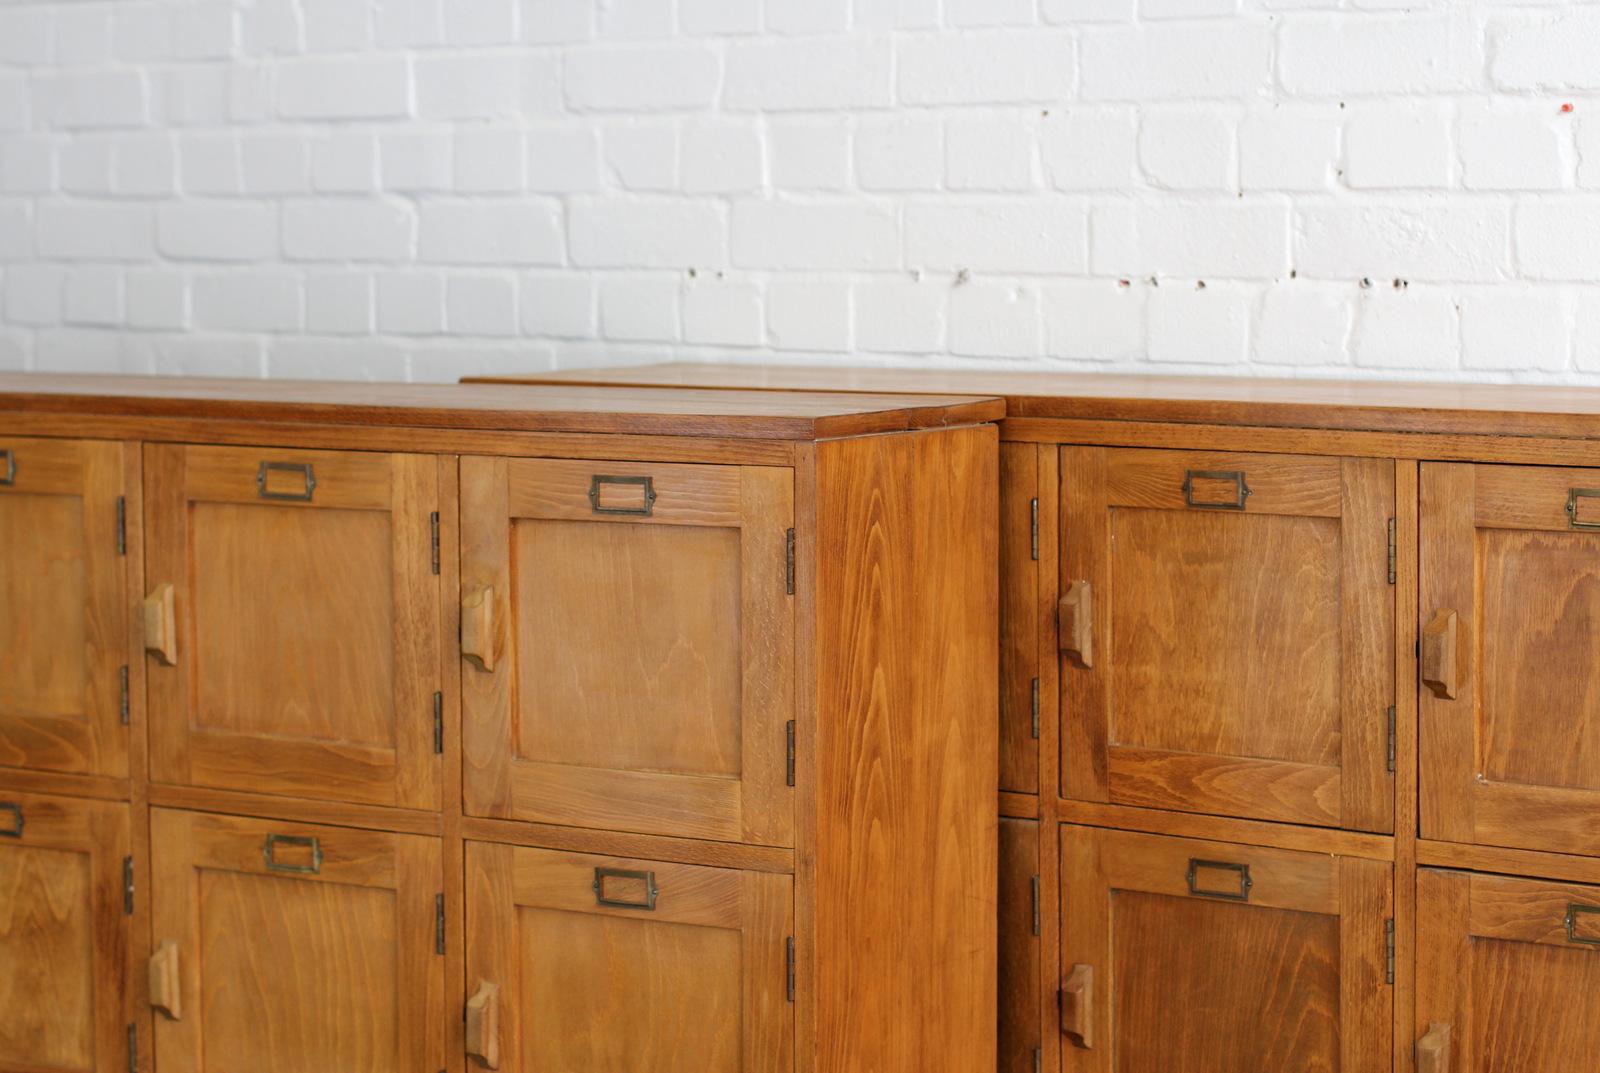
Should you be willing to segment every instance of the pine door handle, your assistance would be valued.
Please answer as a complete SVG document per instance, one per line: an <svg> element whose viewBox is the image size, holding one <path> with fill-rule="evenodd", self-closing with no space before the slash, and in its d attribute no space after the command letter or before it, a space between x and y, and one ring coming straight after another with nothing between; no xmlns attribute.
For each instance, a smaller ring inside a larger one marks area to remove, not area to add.
<svg viewBox="0 0 1600 1073"><path fill-rule="evenodd" d="M179 947L176 941L168 939L162 942L148 962L148 979L149 1001L152 1007L163 1012L168 1019L175 1021L181 1020L181 988Z"/></svg>
<svg viewBox="0 0 1600 1073"><path fill-rule="evenodd" d="M1080 665L1086 668L1093 667L1093 631L1092 584L1088 581L1075 581L1068 584L1066 593L1060 600L1058 606L1058 626L1060 650L1074 656Z"/></svg>
<svg viewBox="0 0 1600 1073"><path fill-rule="evenodd" d="M167 583L159 584L143 601L145 648L163 664L170 666L177 665L177 647L174 585Z"/></svg>
<svg viewBox="0 0 1600 1073"><path fill-rule="evenodd" d="M1092 1049L1094 977L1092 965L1074 964L1061 993L1063 1033L1078 1047L1085 1050Z"/></svg>
<svg viewBox="0 0 1600 1073"><path fill-rule="evenodd" d="M477 1060L483 1067L492 1070L498 1069L500 1054L498 985L487 981L481 981L476 991L466 1003L466 1053Z"/></svg>
<svg viewBox="0 0 1600 1073"><path fill-rule="evenodd" d="M463 656L485 672L494 672L501 639L499 604L493 586L484 586L463 599L461 614L461 649Z"/></svg>
<svg viewBox="0 0 1600 1073"><path fill-rule="evenodd" d="M1420 676L1423 683L1442 699L1457 699L1458 615L1454 610L1440 609L1422 630L1420 640Z"/></svg>
<svg viewBox="0 0 1600 1073"><path fill-rule="evenodd" d="M1447 1023L1431 1023L1428 1031L1416 1045L1416 1063L1417 1073L1449 1073L1451 1062L1452 1026Z"/></svg>

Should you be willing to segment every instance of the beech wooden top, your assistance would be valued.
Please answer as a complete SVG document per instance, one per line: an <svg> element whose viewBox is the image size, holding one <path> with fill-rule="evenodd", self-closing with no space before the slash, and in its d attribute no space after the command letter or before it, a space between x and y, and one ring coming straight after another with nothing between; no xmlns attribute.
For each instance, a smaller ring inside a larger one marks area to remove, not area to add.
<svg viewBox="0 0 1600 1073"><path fill-rule="evenodd" d="M989 422L1004 416L1001 399L923 394L837 393L658 389L643 387L452 385L21 373L0 375L0 410L128 417L213 419L425 428L807 440Z"/></svg>
<svg viewBox="0 0 1600 1073"><path fill-rule="evenodd" d="M1504 435L1600 438L1600 389L1557 386L1387 382L1008 371L674 363L628 368L575 370L483 379L479 382L647 386L787 391L960 393L1003 396L1009 418L1062 418L1476 435Z"/></svg>

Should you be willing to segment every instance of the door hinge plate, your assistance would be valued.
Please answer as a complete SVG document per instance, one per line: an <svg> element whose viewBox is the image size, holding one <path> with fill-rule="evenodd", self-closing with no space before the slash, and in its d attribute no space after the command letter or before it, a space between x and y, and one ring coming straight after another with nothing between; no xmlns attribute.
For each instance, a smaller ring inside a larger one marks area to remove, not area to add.
<svg viewBox="0 0 1600 1073"><path fill-rule="evenodd" d="M1038 874L1031 877L1031 925L1032 935L1038 937L1041 933L1042 910L1041 903L1041 878Z"/></svg>
<svg viewBox="0 0 1600 1073"><path fill-rule="evenodd" d="M134 878L134 864L132 856L125 856L123 862L123 907L125 915L132 915L134 910L135 887Z"/></svg>
<svg viewBox="0 0 1600 1073"><path fill-rule="evenodd" d="M1030 533L1031 559L1035 561L1039 560L1039 500L1036 496L1030 500Z"/></svg>
<svg viewBox="0 0 1600 1073"><path fill-rule="evenodd" d="M129 1023L126 1028L127 1042L127 1063L128 1073L138 1073L138 1047L137 1024Z"/></svg>
<svg viewBox="0 0 1600 1073"><path fill-rule="evenodd" d="M441 571L440 532L440 515L438 510L430 513L431 561L431 573L438 576Z"/></svg>
<svg viewBox="0 0 1600 1073"><path fill-rule="evenodd" d="M1387 581L1391 585L1396 584L1397 568L1397 520L1391 517L1387 524Z"/></svg>
<svg viewBox="0 0 1600 1073"><path fill-rule="evenodd" d="M1042 1048L1037 1047L1033 1049L1033 1065L1034 1073L1041 1073L1042 1069Z"/></svg>
<svg viewBox="0 0 1600 1073"><path fill-rule="evenodd" d="M791 595L795 594L796 580L796 530L792 527L786 530L785 545L785 564L786 594Z"/></svg>
<svg viewBox="0 0 1600 1073"><path fill-rule="evenodd" d="M126 521L126 497L118 496L116 502L116 551L119 556L126 555L127 542L126 537L127 528Z"/></svg>
<svg viewBox="0 0 1600 1073"><path fill-rule="evenodd" d="M786 939L785 954L786 995L787 1002L794 1003L796 993L796 958L795 939L791 936Z"/></svg>
<svg viewBox="0 0 1600 1073"><path fill-rule="evenodd" d="M796 785L796 736L795 721L791 720L786 723L786 785L792 787Z"/></svg>
<svg viewBox="0 0 1600 1073"><path fill-rule="evenodd" d="M1386 983L1392 985L1395 979L1396 948L1395 931L1395 923L1392 917L1385 921L1385 947Z"/></svg>
<svg viewBox="0 0 1600 1073"><path fill-rule="evenodd" d="M1040 692L1041 688L1040 679L1036 677L1031 680L1031 738L1037 741L1040 737L1040 720L1041 698Z"/></svg>
<svg viewBox="0 0 1600 1073"><path fill-rule="evenodd" d="M444 742L443 717L443 692L436 692L433 696L432 715L433 750L436 755L442 754Z"/></svg>
<svg viewBox="0 0 1600 1073"><path fill-rule="evenodd" d="M445 927L445 903L443 893L438 893L435 899L435 952L439 955L445 954L446 950Z"/></svg>
<svg viewBox="0 0 1600 1073"><path fill-rule="evenodd" d="M130 716L130 690L129 677L130 671L128 665L119 668L119 713L120 723L125 726L129 724Z"/></svg>
<svg viewBox="0 0 1600 1073"><path fill-rule="evenodd" d="M1392 773L1396 772L1397 762L1397 740L1396 717L1396 706L1392 705L1387 708L1387 772Z"/></svg>

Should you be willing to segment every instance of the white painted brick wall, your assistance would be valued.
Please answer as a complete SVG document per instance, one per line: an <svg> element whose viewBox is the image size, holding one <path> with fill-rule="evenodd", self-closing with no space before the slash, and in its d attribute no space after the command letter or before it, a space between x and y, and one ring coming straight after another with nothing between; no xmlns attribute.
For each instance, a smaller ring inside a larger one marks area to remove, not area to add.
<svg viewBox="0 0 1600 1073"><path fill-rule="evenodd" d="M823 361L1598 383L1600 370L1600 2L1540 0L391 0L5 0L0 3L0 367L451 379L466 372L667 359Z"/></svg>

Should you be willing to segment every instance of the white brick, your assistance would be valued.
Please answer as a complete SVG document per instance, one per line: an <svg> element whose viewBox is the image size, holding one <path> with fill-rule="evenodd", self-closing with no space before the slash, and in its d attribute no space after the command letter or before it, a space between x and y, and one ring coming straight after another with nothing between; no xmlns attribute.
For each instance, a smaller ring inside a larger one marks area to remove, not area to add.
<svg viewBox="0 0 1600 1073"><path fill-rule="evenodd" d="M147 197L169 195L176 190L176 154L172 141L163 135L120 138L113 145L113 163L112 188L115 193L126 196Z"/></svg>
<svg viewBox="0 0 1600 1073"><path fill-rule="evenodd" d="M35 340L36 368L78 373L150 372L152 368L148 362L130 364L126 358L130 342L118 333L84 330L40 331Z"/></svg>
<svg viewBox="0 0 1600 1073"><path fill-rule="evenodd" d="M168 69L157 82L158 93L152 106L153 122L178 127L214 127L222 125L227 118L227 71L219 66L190 66Z"/></svg>
<svg viewBox="0 0 1600 1073"><path fill-rule="evenodd" d="M389 272L377 276L376 320L379 332L389 334L414 335L434 334L443 331L445 323L443 278L437 274L417 272Z"/></svg>
<svg viewBox="0 0 1600 1073"><path fill-rule="evenodd" d="M338 380L395 381L405 379L420 379L401 344L387 341L314 339L280 336L266 341L267 354L260 359L266 376L302 379L334 379ZM453 382L456 376L446 378Z"/></svg>
<svg viewBox="0 0 1600 1073"><path fill-rule="evenodd" d="M257 0L242 11L241 42L244 53L250 56L277 55L287 56L299 53L303 49L304 31L299 5L293 0Z"/></svg>
<svg viewBox="0 0 1600 1073"><path fill-rule="evenodd" d="M1141 286L1123 286L1113 280L1084 280L1054 284L1045 288L1041 298L1045 353L1051 357L1102 362L1139 360L1144 356L1146 341L1146 290Z"/></svg>
<svg viewBox="0 0 1600 1073"><path fill-rule="evenodd" d="M36 208L37 248L43 256L60 259L147 260L154 254L154 229L151 209L143 207L75 204L41 204Z"/></svg>
<svg viewBox="0 0 1600 1073"><path fill-rule="evenodd" d="M173 28L174 6L165 3L125 2L117 6L113 13L113 52L117 59L135 62L146 62L172 59L174 53ZM7 30L5 14L0 14L0 60L5 57Z"/></svg>
<svg viewBox="0 0 1600 1073"><path fill-rule="evenodd" d="M16 372L28 371L32 368L31 345L31 337L20 332L9 334L0 334L0 369Z"/></svg>
<svg viewBox="0 0 1600 1073"><path fill-rule="evenodd" d="M723 104L730 109L791 110L817 110L883 106L891 103L893 56L888 38L858 35L735 43L729 46Z"/></svg>
<svg viewBox="0 0 1600 1073"><path fill-rule="evenodd" d="M1032 29L1011 31L986 31L968 34L908 37L898 43L898 84L900 101L913 104L1051 102L1065 99L1073 95L1077 73L1074 38L1066 32Z"/></svg>
<svg viewBox="0 0 1600 1073"><path fill-rule="evenodd" d="M416 114L426 119L517 119L526 114L546 114L558 107L559 95L555 61L545 57L489 54L416 60Z"/></svg>
<svg viewBox="0 0 1600 1073"><path fill-rule="evenodd" d="M1572 123L1546 101L1537 106L1489 107L1476 104L1464 105L1460 118L1460 150L1463 186L1476 190L1558 190L1568 185L1573 172L1572 151Z"/></svg>
<svg viewBox="0 0 1600 1073"><path fill-rule="evenodd" d="M1579 122L1576 129L1576 152L1578 160L1578 183L1580 187L1592 189L1600 186L1600 115L1585 115Z"/></svg>
<svg viewBox="0 0 1600 1073"><path fill-rule="evenodd" d="M445 40L448 44L460 46L507 45L517 42L516 6L513 0L474 0L470 3L449 4L445 21Z"/></svg>
<svg viewBox="0 0 1600 1073"><path fill-rule="evenodd" d="M534 44L566 43L585 41L593 38L595 27L595 11L593 0L522 0L521 22L524 40Z"/></svg>
<svg viewBox="0 0 1600 1073"><path fill-rule="evenodd" d="M940 21L940 0L853 0L853 26L859 30L874 31L898 29L930 29L938 26Z"/></svg>
<svg viewBox="0 0 1600 1073"><path fill-rule="evenodd" d="M304 302L302 280L296 276L273 272L246 272L198 278L194 283L192 300L194 322L196 327L245 332L273 332L298 330L302 327Z"/></svg>
<svg viewBox="0 0 1600 1073"><path fill-rule="evenodd" d="M287 63L277 70L278 111L281 116L292 119L377 119L403 117L409 112L408 70L406 61L401 57L310 59Z"/></svg>
<svg viewBox="0 0 1600 1073"><path fill-rule="evenodd" d="M1270 287L1263 296L1254 339L1254 360L1260 364L1300 366L1337 366L1349 362L1348 345L1352 322L1354 286L1294 281Z"/></svg>
<svg viewBox="0 0 1600 1073"><path fill-rule="evenodd" d="M1169 190L1234 190L1237 186L1235 163L1237 158L1235 118L1229 111L1211 108L1163 108L1146 111L1141 121L1139 137L1139 156L1141 168L1151 185Z"/></svg>
<svg viewBox="0 0 1600 1073"><path fill-rule="evenodd" d="M1600 277L1600 203L1588 197L1581 199L1564 199L1527 203L1517 206L1515 221L1515 240L1518 264L1522 276L1538 280L1567 280L1590 283Z"/></svg>
<svg viewBox="0 0 1600 1073"><path fill-rule="evenodd" d="M239 123L254 123L266 121L272 113L275 84L275 71L266 64L236 62L228 67L227 112L230 119Z"/></svg>
<svg viewBox="0 0 1600 1073"><path fill-rule="evenodd" d="M763 185L763 145L755 124L719 122L713 123L695 122L685 126L682 132L681 164L683 189L691 193L723 193L752 191Z"/></svg>
<svg viewBox="0 0 1600 1073"><path fill-rule="evenodd" d="M852 146L850 130L844 125L832 120L775 120L767 126L768 180L775 188L795 190L838 190L846 188L850 183Z"/></svg>
<svg viewBox="0 0 1600 1073"><path fill-rule="evenodd" d="M516 130L468 128L457 132L454 150L454 184L457 191L463 193L490 194L515 192L523 189L525 182L524 160L526 149L522 134Z"/></svg>
<svg viewBox="0 0 1600 1073"><path fill-rule="evenodd" d="M955 201L944 204L912 204L905 209L906 257L910 266L993 272L1081 274L1087 267L1087 213L1081 205L1052 198L1012 198L1003 200Z"/></svg>
<svg viewBox="0 0 1600 1073"><path fill-rule="evenodd" d="M60 323L64 282L64 271L57 266L41 265L20 265L6 269L0 296L4 306L4 319L11 324L26 325L51 325Z"/></svg>
<svg viewBox="0 0 1600 1073"><path fill-rule="evenodd" d="M607 38L626 39L654 38L671 36L675 30L674 17L674 4L669 0L602 0L598 5L600 35Z"/></svg>
<svg viewBox="0 0 1600 1073"><path fill-rule="evenodd" d="M1035 5L1033 0L946 0L946 23L954 27L1024 26L1033 24L1035 20Z"/></svg>
<svg viewBox="0 0 1600 1073"><path fill-rule="evenodd" d="M1591 373L1600 372L1600 290L1590 287L1579 289L1575 299L1574 360L1577 369Z"/></svg>
<svg viewBox="0 0 1600 1073"><path fill-rule="evenodd" d="M822 281L779 279L768 283L766 297L768 343L779 350L844 353L850 349L850 287L842 281Z"/></svg>
<svg viewBox="0 0 1600 1073"><path fill-rule="evenodd" d="M1234 200L1186 204L1160 203L1144 206L1137 216L1139 258L1138 273L1187 279L1275 277L1287 273L1290 231L1289 211L1285 205Z"/></svg>
<svg viewBox="0 0 1600 1073"><path fill-rule="evenodd" d="M291 260L392 261L406 256L410 251L414 222L409 208L381 201L357 200L343 202L342 201L298 202L283 207L283 247L285 256Z"/></svg>
<svg viewBox="0 0 1600 1073"><path fill-rule="evenodd" d="M379 46L385 48L399 48L436 45L443 42L444 0L377 0L375 15L375 37Z"/></svg>
<svg viewBox="0 0 1600 1073"><path fill-rule="evenodd" d="M680 0L680 24L685 33L693 35L740 35L758 33L762 28L762 9L759 0Z"/></svg>
<svg viewBox="0 0 1600 1073"><path fill-rule="evenodd" d="M1169 284L1158 287L1149 294L1148 349L1150 361L1162 363L1224 365L1244 363L1248 358L1250 298L1242 289L1225 286L1208 286L1203 289L1190 285Z"/></svg>
<svg viewBox="0 0 1600 1073"><path fill-rule="evenodd" d="M110 194L112 186L113 145L110 140L102 138L84 138L80 137L61 146L59 158L60 180L64 191L77 194Z"/></svg>
<svg viewBox="0 0 1600 1073"><path fill-rule="evenodd" d="M112 14L110 6L92 6L85 4L57 5L55 16L56 34L56 61L59 65L84 67L104 64L112 59Z"/></svg>
<svg viewBox="0 0 1600 1073"><path fill-rule="evenodd" d="M181 260L235 262L274 260L278 252L279 227L278 212L274 205L254 203L201 203L166 204L160 208L157 219L158 247L163 256Z"/></svg>
<svg viewBox="0 0 1600 1073"><path fill-rule="evenodd" d="M1130 22L1135 16L1136 0L1040 0L1041 18L1048 24L1058 24L1082 22Z"/></svg>
<svg viewBox="0 0 1600 1073"><path fill-rule="evenodd" d="M1494 280L1508 271L1509 227L1508 210L1502 205L1471 202L1436 205L1411 201L1392 202L1331 204L1300 208L1295 264L1302 276L1353 281L1362 278L1420 280Z"/></svg>
<svg viewBox="0 0 1600 1073"><path fill-rule="evenodd" d="M518 204L425 203L421 209L418 258L425 262L448 264L510 265L543 265L561 262L562 242L558 211L546 203Z"/></svg>
<svg viewBox="0 0 1600 1073"><path fill-rule="evenodd" d="M1309 15L1285 18L1280 32L1278 63L1282 85L1290 94L1312 96L1391 94L1471 89L1483 66L1481 34L1468 12L1438 14L1397 14L1393 16L1351 17L1343 14Z"/></svg>
<svg viewBox="0 0 1600 1073"><path fill-rule="evenodd" d="M52 8L42 5L0 10L0 63L23 66L48 64L54 59L53 25Z"/></svg>
<svg viewBox="0 0 1600 1073"><path fill-rule="evenodd" d="M1449 113L1442 107L1431 103L1367 106L1352 111L1346 127L1345 181L1352 187L1381 189L1442 188L1451 184L1453 154Z"/></svg>
<svg viewBox="0 0 1600 1073"><path fill-rule="evenodd" d="M570 338L594 338L597 332L597 288L593 278L569 273L544 272L523 274L519 286L522 331L528 335Z"/></svg>
<svg viewBox="0 0 1600 1073"><path fill-rule="evenodd" d="M303 137L290 134L252 134L241 138L239 149L246 193L260 195L303 193L309 190L309 144Z"/></svg>
<svg viewBox="0 0 1600 1073"><path fill-rule="evenodd" d="M727 264L727 226L722 207L711 203L661 199L620 200L607 198L574 200L569 207L569 237L571 262L586 267L641 268L717 268Z"/></svg>
<svg viewBox="0 0 1600 1073"><path fill-rule="evenodd" d="M303 6L305 46L308 51L317 53L362 51L372 40L372 5L366 0L316 0ZM462 5L468 8L476 5Z"/></svg>
<svg viewBox="0 0 1600 1073"><path fill-rule="evenodd" d="M1061 190L1126 190L1134 183L1136 154L1136 114L1131 108L1074 107L1058 111L1053 109L1042 125L1042 153L1046 173L1052 185Z"/></svg>
<svg viewBox="0 0 1600 1073"><path fill-rule="evenodd" d="M46 75L34 80L33 105L40 120L49 125L69 129L115 128L142 126L146 119L147 88L142 74L131 71L90 72Z"/></svg>
<svg viewBox="0 0 1600 1073"><path fill-rule="evenodd" d="M681 287L676 277L658 275L622 275L605 279L601 293L601 334L605 339L631 341L672 341L679 337Z"/></svg>
<svg viewBox="0 0 1600 1073"><path fill-rule="evenodd" d="M0 191L11 194L45 193L51 190L56 182L55 156L52 143L46 138L33 138L17 136L0 141Z"/></svg>
<svg viewBox="0 0 1600 1073"><path fill-rule="evenodd" d="M684 291L682 312L685 341L700 344L730 346L752 346L762 343L763 319L760 289L752 283L721 280L703 279L690 284Z"/></svg>
<svg viewBox="0 0 1600 1073"><path fill-rule="evenodd" d="M0 262L19 261L31 258L33 251L33 231L28 212L23 205L0 205ZM0 278L0 289L3 289L3 278Z"/></svg>
<svg viewBox="0 0 1600 1073"><path fill-rule="evenodd" d="M311 154L311 178L313 190L330 193L370 193L376 189L378 165L376 140L372 135L336 133L313 144Z"/></svg>
<svg viewBox="0 0 1600 1073"><path fill-rule="evenodd" d="M946 184L956 190L1012 191L1032 189L1035 185L1036 131L1033 122L1014 116L975 115L956 118L947 122L945 137Z"/></svg>
<svg viewBox="0 0 1600 1073"><path fill-rule="evenodd" d="M1600 89L1600 67L1594 60L1600 53L1600 10L1563 4L1568 10L1554 12L1555 17L1503 23L1491 31L1493 45L1490 75L1497 86L1511 90L1560 89Z"/></svg>
<svg viewBox="0 0 1600 1073"><path fill-rule="evenodd" d="M142 330L181 330L189 327L187 283L181 273L158 269L141 269L128 272L125 282L126 321L129 327Z"/></svg>
<svg viewBox="0 0 1600 1073"><path fill-rule="evenodd" d="M0 131L16 131L25 129L29 125L30 107L30 95L26 79L19 75L0 74Z"/></svg>
<svg viewBox="0 0 1600 1073"><path fill-rule="evenodd" d="M1038 295L1034 290L1012 284L987 283L974 281L956 287L951 291L948 303L949 333L947 349L952 353L967 356L1010 358L1038 357L1041 353L1041 327Z"/></svg>
<svg viewBox="0 0 1600 1073"><path fill-rule="evenodd" d="M182 60L226 59L232 57L236 36L234 5L212 2L208 3L193 3L177 7L173 13L173 49L175 58Z"/></svg>
<svg viewBox="0 0 1600 1073"><path fill-rule="evenodd" d="M566 55L566 101L574 109L610 111L653 111L704 108L715 102L721 82L720 62L716 53L699 45L666 45L645 47L578 49Z"/></svg>
<svg viewBox="0 0 1600 1073"><path fill-rule="evenodd" d="M842 32L849 28L851 0L766 0L766 28L769 32L789 34L808 34Z"/></svg>
<svg viewBox="0 0 1600 1073"><path fill-rule="evenodd" d="M1239 132L1241 190L1246 192L1259 191L1319 192L1330 189L1335 179L1339 156L1340 122L1336 112L1320 108L1302 109L1275 108L1270 111L1251 112L1241 121Z"/></svg>
<svg viewBox="0 0 1600 1073"><path fill-rule="evenodd" d="M66 275L63 298L63 322L83 326L118 326L124 320L122 274L117 268L93 267L74 270Z"/></svg>
<svg viewBox="0 0 1600 1073"><path fill-rule="evenodd" d="M674 189L678 186L678 138L675 125L669 122L643 121L608 124L604 127L603 136L605 165L613 182L624 189L638 191L658 191Z"/></svg>
<svg viewBox="0 0 1600 1073"><path fill-rule="evenodd" d="M1414 287L1397 291L1390 288L1376 288L1364 295L1358 314L1353 348L1356 364L1365 367L1401 370L1435 370L1457 368L1460 354L1459 317L1452 295L1442 291Z"/></svg>
<svg viewBox="0 0 1600 1073"><path fill-rule="evenodd" d="M902 278L866 281L855 285L853 296L855 345L858 349L869 352L900 353L931 353L942 349L944 334L944 309L949 290L948 281L925 277L915 281Z"/></svg>
<svg viewBox="0 0 1600 1073"><path fill-rule="evenodd" d="M1468 369L1561 371L1570 367L1572 308L1568 294L1560 289L1505 285L1467 290L1459 299L1463 367Z"/></svg>
<svg viewBox="0 0 1600 1073"><path fill-rule="evenodd" d="M1237 13L1240 0L1140 0L1139 13L1144 18L1185 18L1230 16Z"/></svg>
<svg viewBox="0 0 1600 1073"><path fill-rule="evenodd" d="M380 137L379 150L383 185L386 189L405 192L430 192L448 190L454 182L454 143L450 134L425 132L398 132Z"/></svg>
<svg viewBox="0 0 1600 1073"><path fill-rule="evenodd" d="M311 333L342 335L366 335L372 332L374 324L374 280L369 274L355 272L324 272L310 274L306 280L307 328Z"/></svg>
<svg viewBox="0 0 1600 1073"><path fill-rule="evenodd" d="M239 194L243 187L238 142L231 134L190 134L180 137L178 148L180 186L186 193L204 195Z"/></svg>
<svg viewBox="0 0 1600 1073"><path fill-rule="evenodd" d="M1152 100L1243 97L1266 90L1272 83L1272 26L1262 20L1233 20L1215 23L1150 25L1096 29L1085 32L1081 45L1082 79L1081 96L1086 100Z"/></svg>
<svg viewBox="0 0 1600 1073"><path fill-rule="evenodd" d="M734 204L731 231L732 264L747 268L867 270L889 268L898 265L898 227L894 207L852 201L819 203L787 203L748 199Z"/></svg>
<svg viewBox="0 0 1600 1073"><path fill-rule="evenodd" d="M858 181L864 189L878 191L934 190L941 185L944 173L943 125L935 119L920 117L863 120L855 135L855 159Z"/></svg>
<svg viewBox="0 0 1600 1073"><path fill-rule="evenodd" d="M446 297L447 325L450 332L457 335L506 337L517 334L517 302L514 280L498 276L452 276L447 283Z"/></svg>

